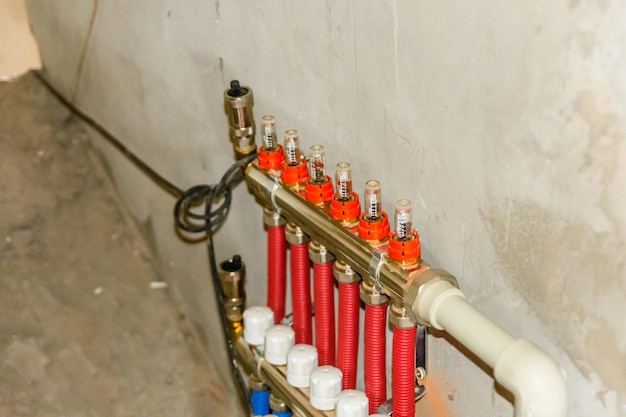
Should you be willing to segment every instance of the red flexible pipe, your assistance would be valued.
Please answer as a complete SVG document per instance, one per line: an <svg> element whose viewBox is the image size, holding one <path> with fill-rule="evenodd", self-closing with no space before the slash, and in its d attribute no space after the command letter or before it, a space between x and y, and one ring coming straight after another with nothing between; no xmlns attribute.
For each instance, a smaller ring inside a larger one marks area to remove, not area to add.
<svg viewBox="0 0 626 417"><path fill-rule="evenodd" d="M312 344L312 318L311 301L310 272L308 244L302 244L290 245L291 279L291 283L293 312L293 327L295 334L295 343Z"/></svg>
<svg viewBox="0 0 626 417"><path fill-rule="evenodd" d="M318 362L319 366L326 365L335 365L335 328L334 305L334 288L333 263L325 263L321 264L313 263L314 285L315 315L315 337L316 347L318 351Z"/></svg>
<svg viewBox="0 0 626 417"><path fill-rule="evenodd" d="M268 256L268 281L267 304L274 313L274 318L275 324L279 324L285 314L286 280L286 251L285 226L267 226Z"/></svg>
<svg viewBox="0 0 626 417"><path fill-rule="evenodd" d="M342 389L355 389L356 385L357 358L358 350L359 326L359 310L360 306L359 287L359 282L347 284L339 283L338 330L337 367L342 371L343 375Z"/></svg>
<svg viewBox="0 0 626 417"><path fill-rule="evenodd" d="M364 366L365 392L369 400L369 414L376 414L380 405L386 401L386 327L387 307L386 303L381 305L366 305L364 323L365 328L364 333L364 355L365 361Z"/></svg>
<svg viewBox="0 0 626 417"><path fill-rule="evenodd" d="M415 401L414 397L415 379L415 349L416 327L408 329L394 328L393 333L392 379L392 396L393 400L392 409L392 415L395 417L413 417L415 412Z"/></svg>

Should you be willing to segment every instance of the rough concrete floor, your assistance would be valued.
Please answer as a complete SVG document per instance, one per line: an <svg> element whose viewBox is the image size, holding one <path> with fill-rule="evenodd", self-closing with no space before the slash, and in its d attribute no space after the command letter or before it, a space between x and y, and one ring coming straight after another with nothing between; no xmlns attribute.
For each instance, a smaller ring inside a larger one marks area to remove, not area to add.
<svg viewBox="0 0 626 417"><path fill-rule="evenodd" d="M85 132L45 90L31 74L11 83L0 84L0 416L226 416L221 399L224 395L210 364L203 363L196 343L171 303L166 289L150 289L150 281L158 281L151 264L150 255L119 205L114 191L94 158Z"/></svg>

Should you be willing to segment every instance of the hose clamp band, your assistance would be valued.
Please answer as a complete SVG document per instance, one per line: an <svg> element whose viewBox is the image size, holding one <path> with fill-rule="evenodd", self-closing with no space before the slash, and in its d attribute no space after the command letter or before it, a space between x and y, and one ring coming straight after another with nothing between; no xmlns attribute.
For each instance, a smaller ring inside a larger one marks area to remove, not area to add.
<svg viewBox="0 0 626 417"><path fill-rule="evenodd" d="M382 267L386 261L386 254L376 251L374 251L372 258L369 265L368 272L370 277L373 281L375 289L381 292L383 287L380 281L380 271Z"/></svg>
<svg viewBox="0 0 626 417"><path fill-rule="evenodd" d="M268 184L267 190L270 196L270 200L274 209L274 211L280 215L281 211L281 209L277 204L275 198L275 194L280 185L277 179L274 179L274 181L271 186Z"/></svg>

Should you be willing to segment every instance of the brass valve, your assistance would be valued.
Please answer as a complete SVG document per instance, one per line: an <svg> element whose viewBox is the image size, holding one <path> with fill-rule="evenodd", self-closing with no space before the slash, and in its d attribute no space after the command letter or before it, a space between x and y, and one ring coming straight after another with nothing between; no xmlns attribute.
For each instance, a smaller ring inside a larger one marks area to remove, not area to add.
<svg viewBox="0 0 626 417"><path fill-rule="evenodd" d="M251 88L247 86L241 86L238 80L233 80L230 84L230 88L224 91L224 104L229 123L229 131L230 139L233 144L237 160L240 159L252 153L256 150L255 141L255 124L253 114L253 93Z"/></svg>

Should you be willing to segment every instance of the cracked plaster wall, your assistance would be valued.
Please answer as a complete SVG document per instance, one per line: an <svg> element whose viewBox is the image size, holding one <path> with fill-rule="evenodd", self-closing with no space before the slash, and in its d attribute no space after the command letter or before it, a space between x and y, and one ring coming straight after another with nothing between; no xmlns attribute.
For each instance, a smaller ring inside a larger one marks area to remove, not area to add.
<svg viewBox="0 0 626 417"><path fill-rule="evenodd" d="M531 339L550 353L567 372L571 416L626 416L626 334L624 325L626 285L626 152L624 114L626 107L626 6L617 0L428 2L177 1L90 2L31 0L28 4L33 31L40 44L45 71L62 90L160 172L183 188L216 179L233 162L221 97L229 79L238 78L254 88L257 121L262 114L275 114L281 131L292 126L301 131L303 145L325 144L330 167L341 160L352 161L357 185L373 177L382 181L384 206L390 212L394 200L404 197L415 201L415 224L421 233L424 258L456 275L471 302L516 336ZM213 336L218 326L209 288L204 248L175 240L171 217L172 200L113 151L101 146L125 202L151 239L160 260L162 273L169 279L188 314L202 332L209 350L220 359L221 341ZM451 340L436 333L430 340L429 370L433 376L432 407L461 416L510 416L513 408L502 389L495 387L487 372ZM242 186L235 193L232 216L217 236L220 259L239 251L248 263L251 304L264 301L265 240L260 211ZM87 45L90 22L94 25Z"/></svg>

